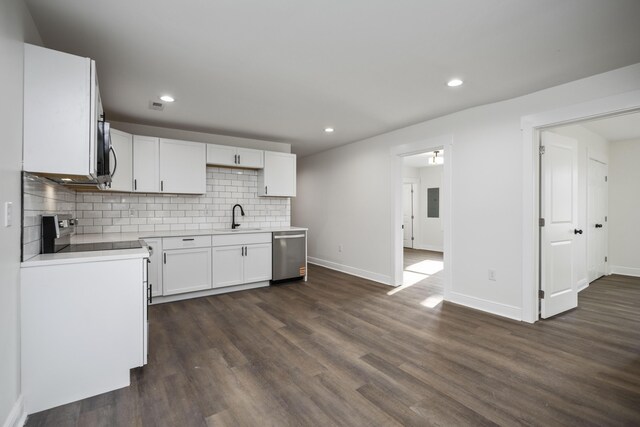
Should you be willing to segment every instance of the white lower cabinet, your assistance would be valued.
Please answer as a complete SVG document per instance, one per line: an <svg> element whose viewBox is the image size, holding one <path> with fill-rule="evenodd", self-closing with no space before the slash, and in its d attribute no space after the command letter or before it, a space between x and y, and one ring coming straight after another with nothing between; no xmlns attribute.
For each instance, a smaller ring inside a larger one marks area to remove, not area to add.
<svg viewBox="0 0 640 427"><path fill-rule="evenodd" d="M162 253L162 239L151 239L148 238L144 239L148 246L151 254L149 258L148 275L148 283L150 284L153 298L154 297L163 295L162 274Z"/></svg>
<svg viewBox="0 0 640 427"><path fill-rule="evenodd" d="M244 268L244 283L250 283L271 280L272 276L272 243L266 243L262 244L245 245Z"/></svg>
<svg viewBox="0 0 640 427"><path fill-rule="evenodd" d="M236 245L235 246L213 247L213 288L237 285L243 283L243 256L244 246Z"/></svg>
<svg viewBox="0 0 640 427"><path fill-rule="evenodd" d="M272 280L272 254L271 233L249 233L251 234L213 236L213 288Z"/></svg>
<svg viewBox="0 0 640 427"><path fill-rule="evenodd" d="M209 289L212 287L212 251L211 247L200 248L164 250L163 255L163 295L172 295L181 293L197 291Z"/></svg>
<svg viewBox="0 0 640 427"><path fill-rule="evenodd" d="M264 243L260 244L239 245L216 247L213 248L213 288L263 281L267 281L271 279L272 266L271 263L271 243Z"/></svg>

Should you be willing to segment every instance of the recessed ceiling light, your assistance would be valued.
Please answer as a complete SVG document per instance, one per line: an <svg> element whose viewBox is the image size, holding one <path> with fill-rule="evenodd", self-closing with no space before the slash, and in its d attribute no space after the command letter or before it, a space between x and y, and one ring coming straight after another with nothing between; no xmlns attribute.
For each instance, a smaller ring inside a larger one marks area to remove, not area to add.
<svg viewBox="0 0 640 427"><path fill-rule="evenodd" d="M334 132L334 128L330 127L328 127L324 129L324 132L328 133L332 133Z"/></svg>
<svg viewBox="0 0 640 427"><path fill-rule="evenodd" d="M463 81L459 79L453 79L449 81L448 80L447 85L450 87L457 87L462 85L463 83Z"/></svg>
<svg viewBox="0 0 640 427"><path fill-rule="evenodd" d="M165 102L169 102L170 103L175 101L175 100L172 96L168 95L164 95L160 96L160 99Z"/></svg>

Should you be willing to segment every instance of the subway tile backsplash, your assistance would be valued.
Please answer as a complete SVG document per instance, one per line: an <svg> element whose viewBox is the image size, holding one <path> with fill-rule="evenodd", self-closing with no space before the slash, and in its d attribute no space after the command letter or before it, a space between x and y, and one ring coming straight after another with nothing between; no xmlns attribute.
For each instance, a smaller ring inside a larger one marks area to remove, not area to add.
<svg viewBox="0 0 640 427"><path fill-rule="evenodd" d="M43 214L70 214L75 215L76 203L76 192L46 179L24 173L23 178L23 237L22 242L23 254L22 259L27 260L40 253L41 249L41 218Z"/></svg>
<svg viewBox="0 0 640 427"><path fill-rule="evenodd" d="M257 196L257 171L214 167L207 167L207 193L203 195L180 195L133 193L85 192L76 192L76 211L79 222L77 234L124 232L207 230L231 227L232 206L237 203L241 204L245 212L245 216L240 216L240 210L236 210L236 222L245 227L274 227L290 225L290 198L263 198Z"/></svg>

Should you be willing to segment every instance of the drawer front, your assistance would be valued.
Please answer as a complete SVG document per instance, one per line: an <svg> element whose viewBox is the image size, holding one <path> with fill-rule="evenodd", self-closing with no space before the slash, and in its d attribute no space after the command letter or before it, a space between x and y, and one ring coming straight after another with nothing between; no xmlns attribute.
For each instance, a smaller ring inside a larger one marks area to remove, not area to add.
<svg viewBox="0 0 640 427"><path fill-rule="evenodd" d="M212 236L213 240L213 246L219 246L242 245L262 243L271 243L272 233L247 233L245 234L234 234L216 235Z"/></svg>
<svg viewBox="0 0 640 427"><path fill-rule="evenodd" d="M179 237L163 238L162 245L164 250L176 249L191 248L211 247L211 236L182 236L184 237Z"/></svg>

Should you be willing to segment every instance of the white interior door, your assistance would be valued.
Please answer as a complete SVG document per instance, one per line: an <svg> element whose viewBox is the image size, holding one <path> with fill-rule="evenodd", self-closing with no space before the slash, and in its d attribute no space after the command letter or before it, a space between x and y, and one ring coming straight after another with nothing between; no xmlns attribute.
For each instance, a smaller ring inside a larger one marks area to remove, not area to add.
<svg viewBox="0 0 640 427"><path fill-rule="evenodd" d="M541 290L545 293L541 299L541 318L547 318L568 310L577 307L577 280L574 263L575 239L584 237L582 231L577 229L577 202L578 176L577 163L578 143L575 139L544 131L541 135L541 143L544 148L544 154L541 154L541 212L545 222L541 230Z"/></svg>
<svg viewBox="0 0 640 427"><path fill-rule="evenodd" d="M414 196L413 183L403 183L403 243L404 247L413 248L414 234L413 219L414 221Z"/></svg>
<svg viewBox="0 0 640 427"><path fill-rule="evenodd" d="M607 243L607 213L608 207L607 184L607 165L594 159L589 159L588 172L588 205L587 222L588 226L587 235L588 267L589 283L605 275L606 271Z"/></svg>

